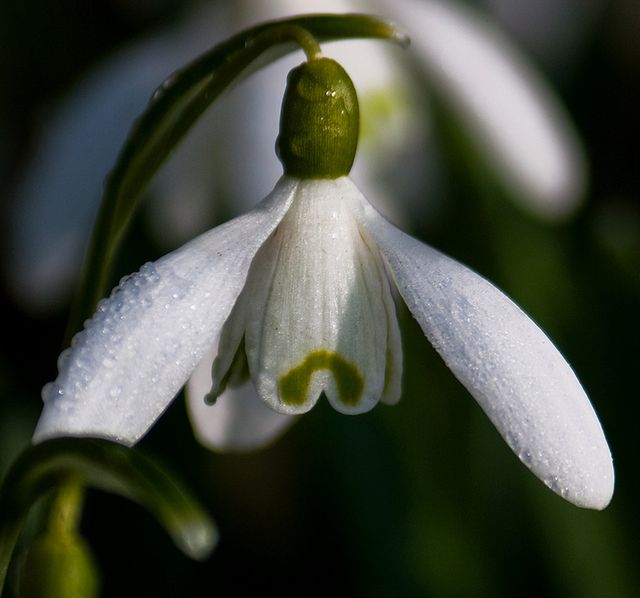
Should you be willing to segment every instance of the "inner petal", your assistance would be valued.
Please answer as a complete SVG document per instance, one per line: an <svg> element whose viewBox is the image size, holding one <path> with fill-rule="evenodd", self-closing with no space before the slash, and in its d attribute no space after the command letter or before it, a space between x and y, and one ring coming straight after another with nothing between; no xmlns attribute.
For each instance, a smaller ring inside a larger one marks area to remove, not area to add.
<svg viewBox="0 0 640 598"><path fill-rule="evenodd" d="M323 391L337 410L348 413L361 413L373 407L383 394L388 334L388 320L385 300L389 284L376 256L363 240L359 228L341 196L342 187L329 180L308 180L300 183L293 205L270 239L256 256L245 292L249 295L245 343L250 371L259 395L275 409L287 413L300 413L310 409Z"/></svg>

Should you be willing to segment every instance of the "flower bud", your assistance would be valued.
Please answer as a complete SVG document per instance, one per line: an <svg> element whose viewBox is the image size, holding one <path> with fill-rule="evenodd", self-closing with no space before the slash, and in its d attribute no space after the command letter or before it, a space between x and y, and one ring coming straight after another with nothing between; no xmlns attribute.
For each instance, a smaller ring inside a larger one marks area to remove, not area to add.
<svg viewBox="0 0 640 598"><path fill-rule="evenodd" d="M306 178L336 178L348 174L353 163L357 146L359 127L359 109L356 91L350 78L344 69L335 61L327 58L316 58L302 64L289 73L281 113L280 132L276 146L285 174Z"/></svg>

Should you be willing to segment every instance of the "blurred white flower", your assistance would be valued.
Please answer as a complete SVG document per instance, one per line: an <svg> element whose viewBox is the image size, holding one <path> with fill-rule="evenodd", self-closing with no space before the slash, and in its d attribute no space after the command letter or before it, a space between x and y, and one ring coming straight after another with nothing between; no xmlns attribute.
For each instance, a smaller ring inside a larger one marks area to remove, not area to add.
<svg viewBox="0 0 640 598"><path fill-rule="evenodd" d="M73 93L44 130L41 146L22 185L9 233L13 236L8 278L17 296L29 307L44 308L63 299L79 267L83 247L101 195L102 180L113 163L129 127L159 81L179 65L233 31L261 21L310 11L337 12L374 12L397 21L412 37L415 56L429 87L451 109L512 197L530 212L553 219L571 213L582 197L585 175L582 153L572 128L554 96L527 61L487 18L459 3L434 0L380 0L372 2L330 0L321 4L308 0L243 0L233 3L215 3L175 29L133 46L113 57ZM216 198L226 197L226 206L238 211L248 208L247 199L264 195L281 170L275 158L265 159L273 145L282 81L297 57L282 60L244 82L238 93L233 92L201 122L153 183L154 209L150 214L165 243L173 246L202 231ZM352 74L361 98L363 138L352 176L373 203L395 222L403 222L403 202L388 202L382 171L395 173L402 164L407 197L415 196L415 188L428 188L432 179L426 154L430 129L424 91L394 49L369 40L332 43L330 51ZM238 173L237 165L258 156L255 171ZM394 179L394 198L403 193ZM225 138L224 155L219 152L220 139Z"/></svg>

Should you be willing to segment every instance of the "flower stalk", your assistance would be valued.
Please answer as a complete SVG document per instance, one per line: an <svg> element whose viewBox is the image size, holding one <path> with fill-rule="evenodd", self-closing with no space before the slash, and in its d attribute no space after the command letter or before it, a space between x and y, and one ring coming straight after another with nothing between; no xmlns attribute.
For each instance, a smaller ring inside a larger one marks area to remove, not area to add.
<svg viewBox="0 0 640 598"><path fill-rule="evenodd" d="M80 480L77 476L70 476L61 482L56 489L54 499L50 510L48 527L49 533L56 535L64 536L68 534L76 533L81 517L85 493L84 487Z"/></svg>

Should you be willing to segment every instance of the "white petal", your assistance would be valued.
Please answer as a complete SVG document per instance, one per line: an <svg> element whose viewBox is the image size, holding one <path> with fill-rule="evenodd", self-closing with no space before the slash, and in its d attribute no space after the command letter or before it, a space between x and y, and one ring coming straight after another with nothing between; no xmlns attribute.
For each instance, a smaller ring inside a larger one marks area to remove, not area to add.
<svg viewBox="0 0 640 598"><path fill-rule="evenodd" d="M583 195L585 179L584 157L568 119L550 90L536 73L534 69L508 39L479 14L457 2L399 0L392 5L397 9L397 20L408 28L413 45L426 68L435 89L442 93L451 107L457 110L481 144L487 144L485 154L495 165L515 197L525 202L524 206L541 216L560 217L572 211Z"/></svg>
<svg viewBox="0 0 640 598"><path fill-rule="evenodd" d="M272 193L253 211L212 230L156 262L145 265L139 272L127 278L100 307L84 331L76 336L69 351L60 356L58 379L43 390L45 406L35 434L35 441L62 435L80 435L105 437L126 444L135 443L162 413L216 339L245 281L251 261L259 247L274 229L290 205L297 183L294 178L280 180Z"/></svg>
<svg viewBox="0 0 640 598"><path fill-rule="evenodd" d="M344 183L340 180L301 180L293 204L273 235L257 254L247 280L247 284L225 331L234 330L233 318L246 322L245 347L250 372L260 396L275 409L284 413L300 413L310 410L323 390L336 410L346 413L361 413L370 409L376 404L385 390L386 358L389 333L387 306L383 298L390 284L380 268L380 257L367 246L353 217L343 200Z"/></svg>
<svg viewBox="0 0 640 598"><path fill-rule="evenodd" d="M214 405L205 404L205 397L211 389L211 374L214 352L210 352L197 367L188 381L185 390L187 395L189 415L196 436L203 445L215 450L226 451L247 451L261 448L271 443L295 422L297 418L279 413L270 408L258 396L251 380L238 387L229 388L219 396Z"/></svg>
<svg viewBox="0 0 640 598"><path fill-rule="evenodd" d="M475 398L512 449L527 466L554 491L579 506L600 509L607 505L612 496L614 476L610 452L597 416L575 375L562 356L545 335L513 302L487 281L464 266L403 233L387 222L362 198L359 209L360 218L384 255L402 296L428 338L453 372Z"/></svg>

